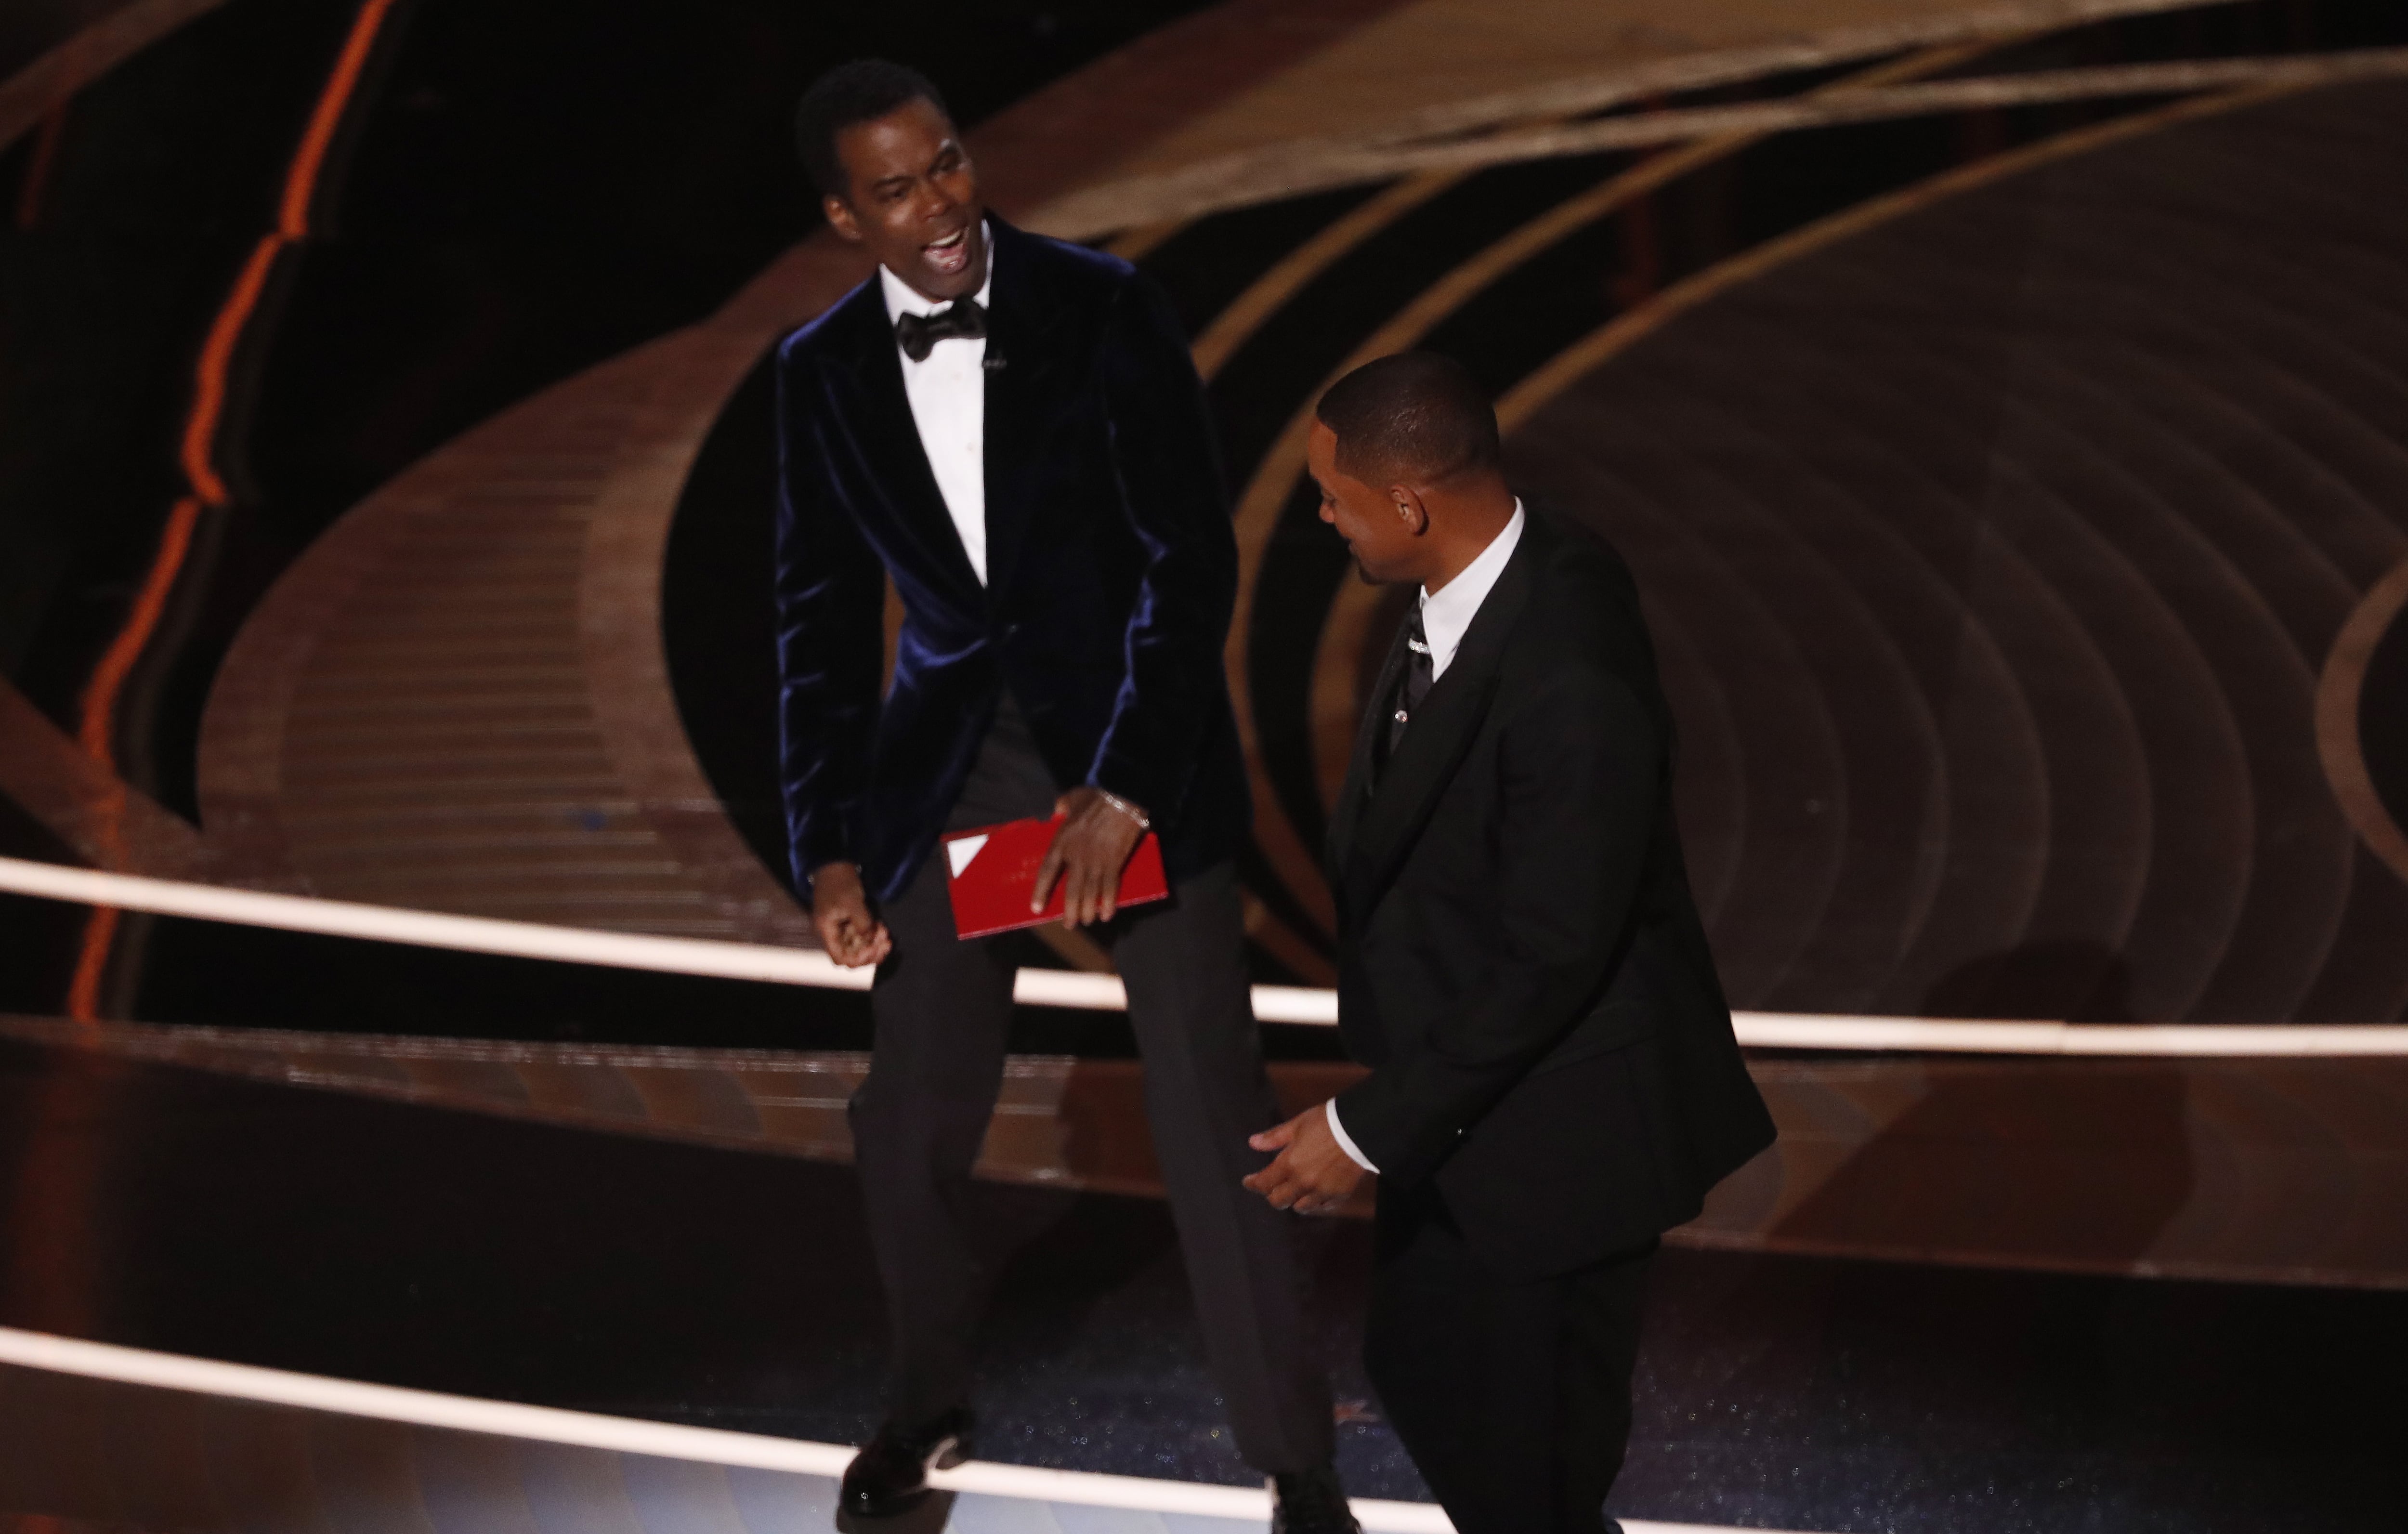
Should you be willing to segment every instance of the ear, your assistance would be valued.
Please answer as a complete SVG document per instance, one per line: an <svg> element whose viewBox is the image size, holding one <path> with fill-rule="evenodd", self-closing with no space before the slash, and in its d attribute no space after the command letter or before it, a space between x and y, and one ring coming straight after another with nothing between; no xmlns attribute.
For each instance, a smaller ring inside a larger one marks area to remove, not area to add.
<svg viewBox="0 0 2408 1534"><path fill-rule="evenodd" d="M1411 485L1397 483L1386 487L1386 500L1408 530L1414 538L1426 535L1431 525L1428 510L1419 491Z"/></svg>
<svg viewBox="0 0 2408 1534"><path fill-rule="evenodd" d="M860 244L864 237L856 214L847 200L834 194L825 194L823 198L823 211L827 222L839 237L849 243Z"/></svg>

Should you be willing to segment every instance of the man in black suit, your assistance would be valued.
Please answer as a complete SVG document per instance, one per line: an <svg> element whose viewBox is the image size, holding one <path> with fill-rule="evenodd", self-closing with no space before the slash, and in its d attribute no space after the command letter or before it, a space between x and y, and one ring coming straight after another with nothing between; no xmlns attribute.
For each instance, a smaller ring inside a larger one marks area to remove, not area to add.
<svg viewBox="0 0 2408 1534"><path fill-rule="evenodd" d="M1329 868L1339 905L1340 1027L1367 1079L1254 1141L1279 1156L1248 1183L1277 1207L1323 1211L1342 1201L1368 1169L1381 1174L1365 1361L1397 1430L1461 1534L1596 1533L1626 1449L1646 1266L1662 1232L1695 1216L1709 1187L1772 1141L1773 1126L1745 1068L1688 887L1671 805L1671 722L1628 570L1598 538L1526 511L1505 483L1494 411L1460 366L1423 352L1374 361L1334 384L1320 402L1309 453L1322 505L1369 581L1417 583L1420 598L1380 678L1332 823Z"/></svg>
<svg viewBox="0 0 2408 1534"><path fill-rule="evenodd" d="M798 108L798 143L835 232L878 259L879 273L782 343L776 360L781 463L778 556L782 775L793 857L823 943L840 965L876 964L872 1070L850 1108L871 1236L893 1325L888 1420L844 1477L843 1508L874 1518L918 1500L927 1469L968 1453L971 1340L989 1285L969 1229L969 1179L1002 1077L1015 970L994 940L957 940L937 839L951 828L1061 813L1037 898L1062 882L1068 921L1094 925L1116 959L1145 1063L1148 1111L1212 1368L1242 1455L1274 1482L1281 1529L1343 1534L1354 1527L1332 1469L1331 1400L1307 1343L1290 1222L1240 1185L1265 1159L1247 1140L1277 1119L1251 1011L1234 857L1251 813L1221 659L1236 586L1236 548L1211 423L1182 331L1162 294L1117 258L1018 232L982 209L973 167L934 88L908 68L866 60L816 81ZM1158 832L1171 898L1115 914L1123 867L1148 828ZM904 612L892 683L882 695L882 610L890 578Z"/></svg>

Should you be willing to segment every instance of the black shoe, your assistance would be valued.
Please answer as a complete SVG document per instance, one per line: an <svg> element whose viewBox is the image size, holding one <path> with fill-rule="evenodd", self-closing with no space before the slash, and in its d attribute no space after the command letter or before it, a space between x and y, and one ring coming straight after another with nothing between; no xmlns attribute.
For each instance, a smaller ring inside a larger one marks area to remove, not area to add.
<svg viewBox="0 0 2408 1534"><path fill-rule="evenodd" d="M926 1476L928 1469L954 1468L969 1456L973 1419L968 1408L955 1408L916 1429L907 1429L890 1420L855 1456L843 1474L839 1501L841 1511L855 1517L885 1518L909 1511L927 1495Z"/></svg>
<svg viewBox="0 0 2408 1534"><path fill-rule="evenodd" d="M1270 1534L1360 1534L1360 1527L1352 1513L1341 1484L1333 1467L1326 1465L1310 1470L1275 1474L1270 1480L1274 1502Z"/></svg>

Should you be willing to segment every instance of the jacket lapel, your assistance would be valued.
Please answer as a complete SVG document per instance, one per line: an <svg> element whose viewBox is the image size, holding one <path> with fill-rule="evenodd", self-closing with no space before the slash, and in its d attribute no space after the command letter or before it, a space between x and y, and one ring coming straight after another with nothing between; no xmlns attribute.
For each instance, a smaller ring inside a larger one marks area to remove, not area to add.
<svg viewBox="0 0 2408 1534"><path fill-rule="evenodd" d="M850 300L845 343L838 351L852 362L829 381L834 401L874 483L887 494L896 523L921 550L924 569L942 569L959 588L957 595L974 610L982 601L980 585L929 465L904 385L900 355L885 311L880 280L875 276Z"/></svg>
<svg viewBox="0 0 2408 1534"><path fill-rule="evenodd" d="M1393 695L1407 652L1407 625L1400 623L1386 657L1370 692L1354 739L1349 768L1330 822L1326 855L1332 889L1343 895L1343 879L1354 837L1371 791L1371 772L1378 732L1387 727L1383 703Z"/></svg>
<svg viewBox="0 0 2408 1534"><path fill-rule="evenodd" d="M1418 836L1441 791L1448 785L1476 735L1493 696L1508 639L1527 601L1547 537L1531 516L1511 558L1480 608L1445 672L1432 687L1359 813L1341 872L1347 910L1367 913ZM1358 762L1367 766L1364 738L1358 738Z"/></svg>
<svg viewBox="0 0 2408 1534"><path fill-rule="evenodd" d="M1058 415L1063 371L1051 366L1050 334L1059 318L1037 267L1047 254L1037 241L990 213L993 271L985 370L984 456L989 588L1007 592L1040 493L1036 481L1048 468L1036 446L1047 439L1049 423Z"/></svg>

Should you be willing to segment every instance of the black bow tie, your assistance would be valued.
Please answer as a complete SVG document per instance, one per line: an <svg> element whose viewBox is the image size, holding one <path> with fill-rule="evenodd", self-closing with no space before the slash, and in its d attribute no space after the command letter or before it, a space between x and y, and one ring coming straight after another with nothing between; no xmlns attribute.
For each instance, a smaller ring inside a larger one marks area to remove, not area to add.
<svg viewBox="0 0 2408 1534"><path fill-rule="evenodd" d="M897 340L905 353L915 363L926 360L938 341L949 338L979 339L987 337L986 313L974 298L966 297L956 300L945 308L930 315L903 314L896 319L895 328Z"/></svg>

